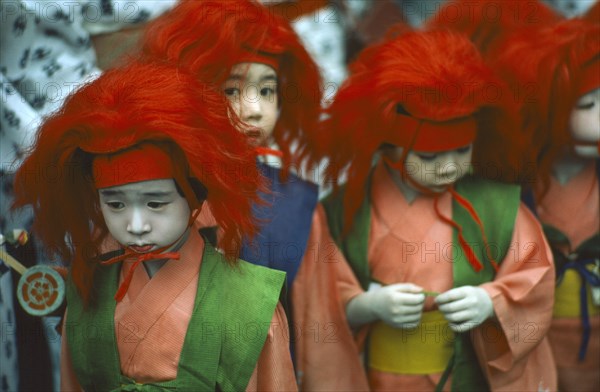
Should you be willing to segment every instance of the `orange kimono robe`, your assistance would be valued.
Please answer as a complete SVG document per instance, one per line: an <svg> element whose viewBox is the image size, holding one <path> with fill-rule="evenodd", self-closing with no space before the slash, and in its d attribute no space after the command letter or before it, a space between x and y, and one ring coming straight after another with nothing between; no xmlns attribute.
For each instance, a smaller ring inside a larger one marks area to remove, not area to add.
<svg viewBox="0 0 600 392"><path fill-rule="evenodd" d="M180 354L193 309L201 268L201 257L204 247L204 241L197 231L197 227L192 229L188 240L180 250L180 260L168 260L151 279L143 267L138 267L135 271L129 288L123 300L117 304L114 318L121 371L124 375L141 383L166 381L176 378ZM273 315L268 335L256 366L245 391L292 391L297 389L289 347L288 322L282 307L279 303ZM81 391L80 387L72 367L66 335L63 333L61 361L61 391ZM121 273L120 282L124 279L133 262L125 261Z"/></svg>
<svg viewBox="0 0 600 392"><path fill-rule="evenodd" d="M551 253L538 223L526 207L521 206L517 214L511 246L501 265L494 281L481 285L491 296L497 319L488 321L474 329L474 344L480 363L493 391L556 390L556 374L550 348L546 336L551 320L555 274ZM371 192L371 228L369 236L368 259L373 280L386 284L409 282L422 286L425 290L443 292L453 288L452 260L444 256L452 245L452 228L440 220L435 213L432 198L419 197L410 205L381 163L374 171ZM331 248L333 241L328 235L326 215L320 206L315 215L313 231L326 233L310 238L320 242L311 245L321 257L312 256L313 272L306 268L312 260L305 260L299 273L304 281L304 286L294 285L295 321L301 323L308 319L345 321L345 315L339 314L353 297L363 292L340 252ZM337 325L339 330L335 353L325 344L303 344L302 350L297 348L297 365L303 373L304 383L299 379L301 390L325 390L320 387L321 378L333 377L319 369L326 368L334 374L346 372L348 379L358 379L356 363L360 363L359 353L366 333L371 326L365 326L357 335L355 340L347 339L348 326ZM368 375L371 390L386 390L433 391L441 374L419 375L403 375L369 370ZM451 196L445 193L438 204L443 215L451 216ZM434 310L435 306L432 299L427 299L424 311ZM315 297L315 292L329 296L320 303ZM341 363L355 361L352 365L339 369ZM368 390L368 386L356 383L357 389Z"/></svg>
<svg viewBox="0 0 600 392"><path fill-rule="evenodd" d="M591 329L591 333L586 355L584 361L579 361L578 354L582 336L582 324L579 305L580 299L579 287L567 287L566 283L556 287L556 301L570 303L576 317L563 317L555 314L549 334L550 341L554 352L558 370L559 385L560 391L600 391L600 307L593 305L588 291L588 305ZM568 237L572 249L564 249L567 254L600 230L600 200L598 180L595 170L595 163L591 162L584 170L562 186L555 178L551 178L550 187L542 200L536 207L540 221L558 229ZM576 276L576 282L581 282L580 276Z"/></svg>

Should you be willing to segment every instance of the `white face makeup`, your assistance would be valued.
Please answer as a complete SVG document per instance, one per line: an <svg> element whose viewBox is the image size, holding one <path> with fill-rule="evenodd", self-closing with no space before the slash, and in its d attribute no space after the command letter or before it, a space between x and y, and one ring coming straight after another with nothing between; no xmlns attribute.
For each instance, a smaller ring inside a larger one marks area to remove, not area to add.
<svg viewBox="0 0 600 392"><path fill-rule="evenodd" d="M576 145L575 150L578 155L585 158L596 158L600 156L598 149L598 142L600 139L600 87L582 96L577 102L571 113L570 122L571 133L577 144L578 142L590 145Z"/></svg>
<svg viewBox="0 0 600 392"><path fill-rule="evenodd" d="M160 180L152 180L99 189L100 206L106 224L111 235L122 245L129 248L138 253L146 253L173 244L184 235L187 229L191 212L187 200L178 193L173 179L162 179Z"/></svg>
<svg viewBox="0 0 600 392"><path fill-rule="evenodd" d="M268 146L279 115L277 76L276 71L270 66L260 63L245 63L235 64L229 77L223 86L223 91L240 120L248 126L243 132L249 137L252 143L257 146Z"/></svg>
<svg viewBox="0 0 600 392"><path fill-rule="evenodd" d="M450 185L456 182L469 173L472 157L472 145L453 150L440 152L426 152L410 151L407 155L404 165L408 177L417 184L434 192L442 192ZM386 157L393 162L397 162L402 156L402 148L391 148L384 151ZM412 186L408 180L405 184Z"/></svg>

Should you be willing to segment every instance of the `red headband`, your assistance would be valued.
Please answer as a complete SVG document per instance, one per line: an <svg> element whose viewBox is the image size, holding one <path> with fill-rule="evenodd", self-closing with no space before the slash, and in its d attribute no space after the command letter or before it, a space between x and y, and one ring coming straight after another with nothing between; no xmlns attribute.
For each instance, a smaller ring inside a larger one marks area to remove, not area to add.
<svg viewBox="0 0 600 392"><path fill-rule="evenodd" d="M242 55L238 58L238 63L242 63L246 62L251 63L259 63L267 65L273 68L277 73L279 69L279 63L280 59L278 54L262 51L253 51L244 49Z"/></svg>
<svg viewBox="0 0 600 392"><path fill-rule="evenodd" d="M415 151L428 152L436 152L453 150L471 144L475 139L477 131L477 123L474 117L470 116L441 122L437 122L420 119L411 116L399 115L401 122L402 132L393 132L386 141L400 147L405 147Z"/></svg>
<svg viewBox="0 0 600 392"><path fill-rule="evenodd" d="M174 170L171 158L168 154L158 147L151 144L145 143L132 148L111 154L106 154L98 155L94 158L93 165L93 172L95 185L97 189L105 188L143 181L174 178Z"/></svg>

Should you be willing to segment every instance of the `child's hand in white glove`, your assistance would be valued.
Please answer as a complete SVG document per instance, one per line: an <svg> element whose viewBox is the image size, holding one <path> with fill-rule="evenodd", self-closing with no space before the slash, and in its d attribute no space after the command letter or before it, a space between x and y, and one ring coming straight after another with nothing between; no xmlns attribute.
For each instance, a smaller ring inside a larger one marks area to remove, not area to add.
<svg viewBox="0 0 600 392"><path fill-rule="evenodd" d="M479 287L469 286L463 286L444 292L436 297L435 302L440 310L448 321L451 329L456 332L464 332L473 328L479 325L489 318L495 315L492 301L487 291Z"/></svg>
<svg viewBox="0 0 600 392"><path fill-rule="evenodd" d="M415 328L419 324L421 317L425 299L422 288L410 283L400 283L381 287L372 288L368 291L356 297L348 304L347 309L348 318L351 325L357 326L377 320L381 320L390 325L397 328Z"/></svg>

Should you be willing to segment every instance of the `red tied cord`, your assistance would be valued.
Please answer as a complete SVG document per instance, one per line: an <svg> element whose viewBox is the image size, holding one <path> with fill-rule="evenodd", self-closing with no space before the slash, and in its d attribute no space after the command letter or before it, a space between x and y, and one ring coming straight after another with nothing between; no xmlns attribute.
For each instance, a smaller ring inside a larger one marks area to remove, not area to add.
<svg viewBox="0 0 600 392"><path fill-rule="evenodd" d="M483 264L477 257L473 250L466 241L464 237L462 228L459 224L444 216L443 216L439 210L438 205L439 196L435 195L434 205L435 211L438 216L442 221L458 230L458 237L459 243L464 252L466 256L468 261L476 272L480 272L483 268Z"/></svg>
<svg viewBox="0 0 600 392"><path fill-rule="evenodd" d="M435 195L434 205L435 211L437 215L442 221L456 229L458 233L458 240L461 247L465 253L467 259L473 268L475 272L480 272L483 268L483 263L477 256L464 237L462 227L457 223L447 217L443 216L439 210L438 205L439 195ZM479 228L484 242L484 246L490 263L496 272L498 271L498 265L492 255L482 223L478 215L469 201L465 199L459 194L455 190L453 186L449 186L448 190L452 196L462 207L466 209Z"/></svg>
<svg viewBox="0 0 600 392"><path fill-rule="evenodd" d="M270 155L275 156L281 158L283 158L283 153L282 151L269 148L265 147L257 147L256 146L255 151L258 155Z"/></svg>
<svg viewBox="0 0 600 392"><path fill-rule="evenodd" d="M160 248L153 252L140 254L135 252L128 248L126 249L124 254L119 256L114 257L106 261L101 262L102 265L109 265L132 258L136 258L136 260L131 267L117 291L114 298L118 303L122 300L130 285L135 270L139 265L140 263L151 260L170 259L180 260L180 252L172 252L162 253L167 249L171 247L179 241L180 241L187 230L172 244ZM188 228L192 225L200 213L200 209L197 209L190 217L188 224Z"/></svg>
<svg viewBox="0 0 600 392"><path fill-rule="evenodd" d="M492 256L491 251L483 225L477 213L469 201L465 199L459 194L455 191L454 187L449 187L449 191L456 201L464 208L465 208L471 217L477 224L482 236L484 242L484 246L489 260L492 266L497 273L498 270L498 265Z"/></svg>
<svg viewBox="0 0 600 392"><path fill-rule="evenodd" d="M118 303L122 300L130 285L133 277L134 272L140 263L150 260L165 259L174 259L179 260L180 256L179 252L173 252L163 253L161 252L172 245L161 248L155 252L139 254L129 249L127 249L123 255L115 257L101 263L103 265L109 265L132 258L136 258L136 260L131 267L117 291L114 298Z"/></svg>

